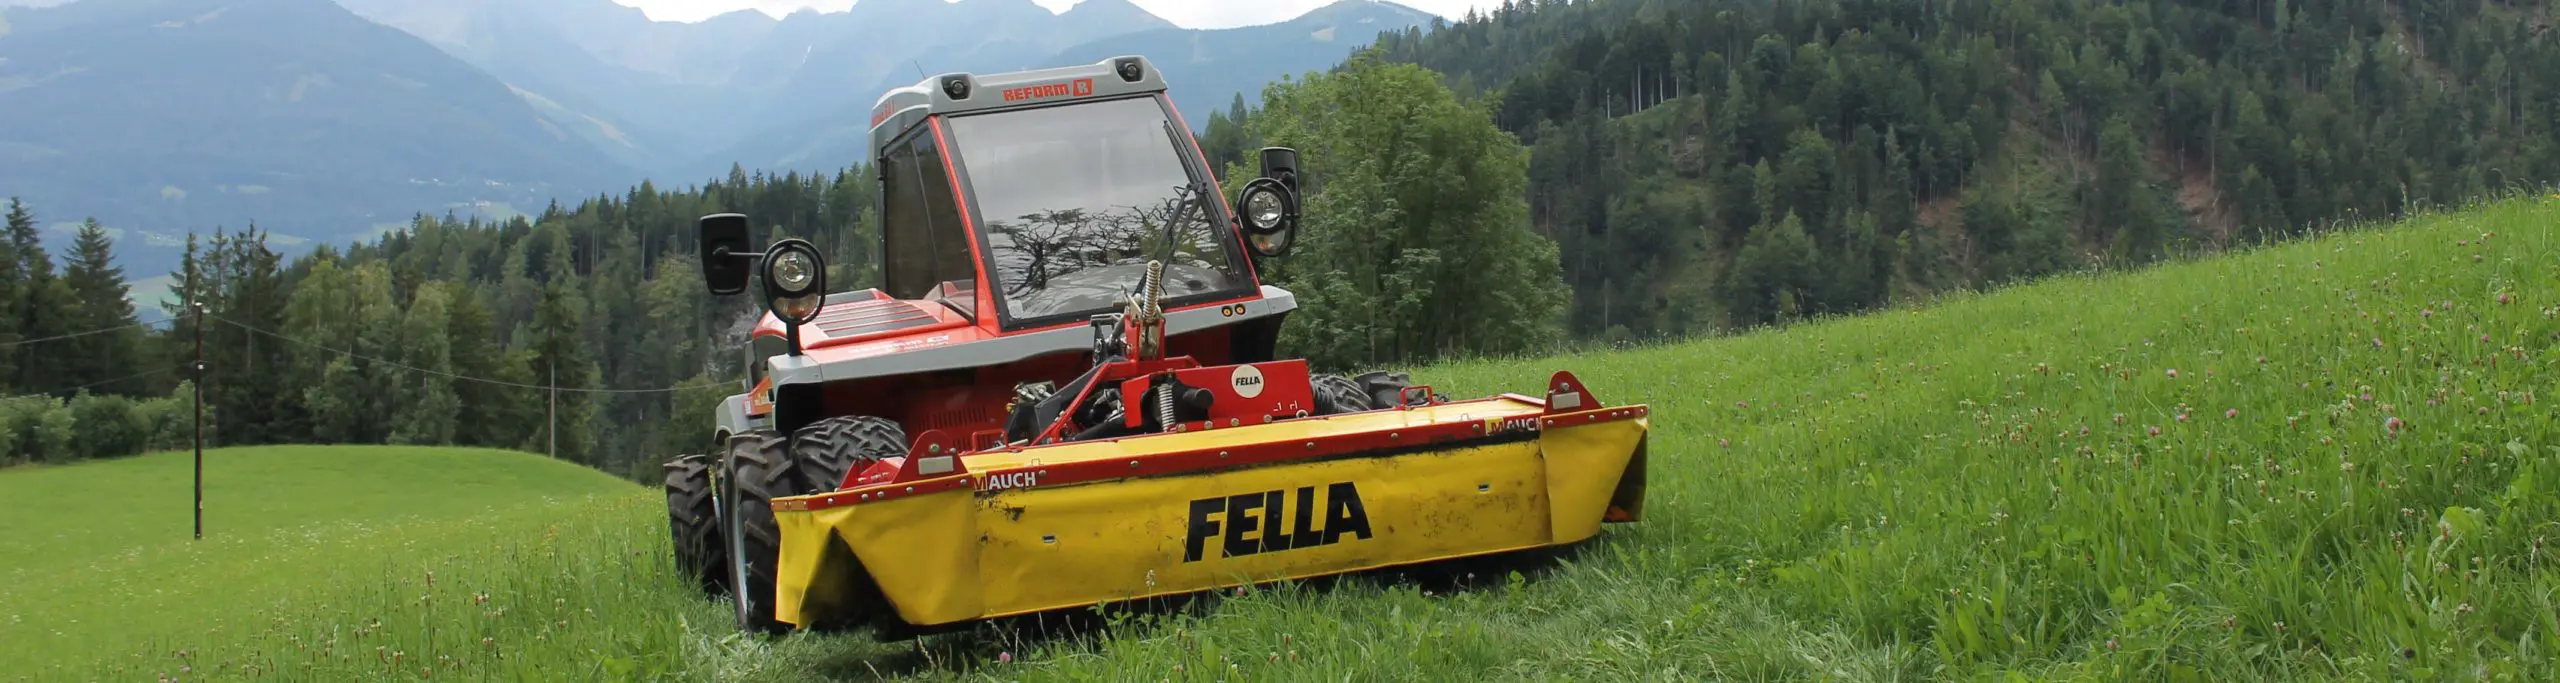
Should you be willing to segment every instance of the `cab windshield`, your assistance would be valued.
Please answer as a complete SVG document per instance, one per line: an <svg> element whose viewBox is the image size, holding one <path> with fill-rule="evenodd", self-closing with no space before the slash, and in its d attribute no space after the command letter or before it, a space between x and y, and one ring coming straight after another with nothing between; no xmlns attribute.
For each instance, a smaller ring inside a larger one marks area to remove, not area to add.
<svg viewBox="0 0 2560 683"><path fill-rule="evenodd" d="M951 142L977 205L996 294L1010 318L1024 320L1096 314L1117 306L1138 284L1150 259L1165 260L1165 300L1233 292L1250 286L1229 231L1219 229L1213 186L1190 177L1161 105L1153 97L950 118Z"/></svg>

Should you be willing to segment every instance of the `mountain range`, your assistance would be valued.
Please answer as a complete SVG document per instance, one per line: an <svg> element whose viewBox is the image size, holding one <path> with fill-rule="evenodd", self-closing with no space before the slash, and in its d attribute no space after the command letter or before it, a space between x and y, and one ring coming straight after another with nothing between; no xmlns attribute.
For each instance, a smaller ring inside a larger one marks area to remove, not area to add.
<svg viewBox="0 0 2560 683"><path fill-rule="evenodd" d="M639 9L601 0L0 0L0 122L0 196L22 196L49 225L48 243L68 244L69 226L92 215L111 228L128 274L144 280L171 270L186 233L257 224L289 244L303 238L342 242L406 223L417 212L504 217L640 184L691 185L730 172L835 172L860 161L867 110L881 92L943 72L1015 70L1143 54L1158 62L1191 126L1281 76L1328 68L1385 32L1432 26L1433 15L1382 0L1343 0L1284 23L1215 30L1183 29L1124 0L1087 0L1059 13L1024 0L860 0L842 12L801 11L778 18L747 9L696 22L652 21Z"/></svg>

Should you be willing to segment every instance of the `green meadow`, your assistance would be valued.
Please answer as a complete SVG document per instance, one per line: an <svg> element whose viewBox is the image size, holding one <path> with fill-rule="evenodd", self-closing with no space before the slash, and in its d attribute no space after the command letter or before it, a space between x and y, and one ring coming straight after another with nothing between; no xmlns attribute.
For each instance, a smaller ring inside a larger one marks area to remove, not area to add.
<svg viewBox="0 0 2560 683"><path fill-rule="evenodd" d="M645 514L632 485L583 467L519 453L462 449L306 446L210 450L205 455L205 536L192 540L193 455L185 451L0 473L0 680L153 680L155 675L247 674L256 679L302 667L284 656L302 642L336 657L310 670L344 672L380 645L402 652L404 662L461 654L432 645L468 626L442 599L470 603L454 581L536 581L529 559L553 558L554 574L575 578L542 587L542 594L565 598L580 586L642 582L665 573L643 547L613 555L592 541L600 535L635 543L649 538L628 532L635 514ZM552 604L519 610L549 620L567 612Z"/></svg>
<svg viewBox="0 0 2560 683"><path fill-rule="evenodd" d="M1382 578L1248 590L1183 611L1105 618L1107 628L1062 638L989 631L886 645L861 634L757 640L730 635L725 609L672 577L660 494L535 456L464 451L322 448L214 452L206 541L186 540L186 454L0 473L0 680L151 680L158 674L250 680L867 680L877 676L1003 680L2546 680L2560 663L2560 301L2560 196L2503 202L2239 254L2112 275L2067 277L1885 312L1710 340L1416 369L1416 377L1455 397L1530 390L1558 368L1577 372L1604 401L1654 407L1648 515L1549 565L1487 570L1466 587Z"/></svg>

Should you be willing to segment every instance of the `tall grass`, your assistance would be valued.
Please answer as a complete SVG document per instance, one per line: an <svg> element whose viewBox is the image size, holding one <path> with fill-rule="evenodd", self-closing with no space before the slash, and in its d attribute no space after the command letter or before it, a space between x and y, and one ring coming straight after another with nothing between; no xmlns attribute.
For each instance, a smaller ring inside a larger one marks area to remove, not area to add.
<svg viewBox="0 0 2560 683"><path fill-rule="evenodd" d="M2560 196L2413 219L2404 225L2124 275L2075 277L1898 311L1714 341L1541 359L1468 362L1419 373L1459 396L1534 386L1556 368L1576 371L1607 401L1653 403L1656 434L1647 522L1612 534L1553 577L1497 589L1428 597L1411 585L1249 595L1162 628L1117 631L1102 639L1038 645L973 673L1011 677L1365 679L1982 678L2013 674L2057 680L2440 679L2530 680L2550 675L2560 648L2560 424L2551 405L2560 332Z"/></svg>

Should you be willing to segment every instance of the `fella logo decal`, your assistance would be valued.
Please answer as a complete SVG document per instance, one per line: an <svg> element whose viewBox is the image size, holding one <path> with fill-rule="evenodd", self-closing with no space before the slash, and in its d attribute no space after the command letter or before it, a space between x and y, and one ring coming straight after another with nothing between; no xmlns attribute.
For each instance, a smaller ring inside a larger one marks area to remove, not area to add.
<svg viewBox="0 0 2560 683"><path fill-rule="evenodd" d="M1002 92L1002 99L1007 102L1027 101L1063 97L1084 97L1094 94L1094 85L1092 79L1088 78L1065 82L1042 84L1006 89Z"/></svg>
<svg viewBox="0 0 2560 683"><path fill-rule="evenodd" d="M1243 365L1237 367L1233 372L1231 378L1231 384L1234 391L1243 398L1254 398L1262 393L1264 385L1264 376L1254 365Z"/></svg>
<svg viewBox="0 0 2560 683"><path fill-rule="evenodd" d="M1315 486L1299 487L1293 491L1277 490L1195 500L1190 503L1183 562L1198 562L1211 551L1210 544L1216 542L1217 557L1225 558L1336 544L1346 536L1364 540L1373 536L1365 509L1354 484L1342 481L1325 486L1320 508Z"/></svg>

